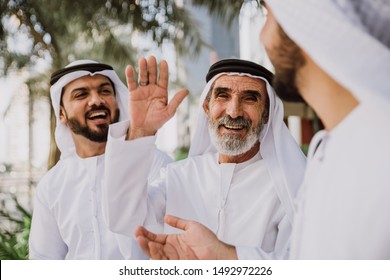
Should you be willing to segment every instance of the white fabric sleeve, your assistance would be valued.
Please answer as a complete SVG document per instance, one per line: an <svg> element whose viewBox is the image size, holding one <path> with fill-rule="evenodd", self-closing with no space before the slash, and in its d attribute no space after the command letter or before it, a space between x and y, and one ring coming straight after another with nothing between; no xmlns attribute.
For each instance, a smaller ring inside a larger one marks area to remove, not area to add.
<svg viewBox="0 0 390 280"><path fill-rule="evenodd" d="M129 141L125 141L125 136L129 126L129 121L111 125L108 138L105 155L105 173L103 183L103 210L105 221L111 231L117 234L117 239L121 251L125 258L132 259L139 249L133 247L138 245L135 240L134 235L135 229L139 226L149 224L154 231L162 226L156 224L161 215L160 212L165 211L165 195L162 193L156 201L149 199L148 194L148 186L150 181L160 182L164 182L164 179L159 181L160 169L172 161L166 154L158 150L155 145L155 141L156 137L145 137ZM158 184L154 184L155 187L164 189L166 187Z"/></svg>
<svg viewBox="0 0 390 280"><path fill-rule="evenodd" d="M239 260L279 260L288 259L289 252L292 227L287 215L279 222L278 228L278 235L275 243L275 247L274 251L269 253L264 251L259 247L236 247L236 252Z"/></svg>
<svg viewBox="0 0 390 280"><path fill-rule="evenodd" d="M45 188L44 190L45 183L41 181L37 188L36 195L34 201L34 207L31 227L29 239L29 259L56 260L65 259L68 249L61 236L58 228L56 220L46 202L45 195Z"/></svg>

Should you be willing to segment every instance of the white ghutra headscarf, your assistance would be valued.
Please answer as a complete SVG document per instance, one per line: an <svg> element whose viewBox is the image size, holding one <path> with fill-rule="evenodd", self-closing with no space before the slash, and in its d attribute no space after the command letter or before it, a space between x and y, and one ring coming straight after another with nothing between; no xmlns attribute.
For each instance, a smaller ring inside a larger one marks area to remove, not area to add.
<svg viewBox="0 0 390 280"><path fill-rule="evenodd" d="M326 72L335 80L349 90L359 102L372 102L379 106L384 105L389 107L390 99L390 0L385 0L266 0L268 6L287 35L298 45Z"/></svg>
<svg viewBox="0 0 390 280"><path fill-rule="evenodd" d="M209 132L207 116L203 109L202 105L214 81L223 75L232 75L247 76L255 79L259 79L265 81L269 99L269 117L268 122L264 127L260 137L260 153L267 166L269 174L273 181L278 196L291 222L293 221L294 209L293 201L302 182L306 161L305 157L297 143L290 133L283 120L284 114L283 105L280 99L276 95L268 80L269 76L265 76L254 75L257 71L251 71L250 67L259 67L264 68L254 63L243 60L233 59L218 61L220 66L219 71L214 72L207 83L201 95L200 104L197 123L189 152L189 156L194 156L217 151L211 140ZM249 68L245 67L237 68L237 64L242 64L249 65ZM235 72L235 69L242 69L242 72Z"/></svg>
<svg viewBox="0 0 390 280"><path fill-rule="evenodd" d="M90 60L78 60L69 64L63 69L57 71L52 74L50 92L52 103L56 118L55 138L58 147L61 152L61 158L65 158L75 153L75 146L69 128L60 122L59 116L61 95L64 87L71 82L77 79L88 75L92 76L98 74L106 76L113 82L116 94L116 98L120 114L119 121L126 120L128 119L128 90L111 66Z"/></svg>

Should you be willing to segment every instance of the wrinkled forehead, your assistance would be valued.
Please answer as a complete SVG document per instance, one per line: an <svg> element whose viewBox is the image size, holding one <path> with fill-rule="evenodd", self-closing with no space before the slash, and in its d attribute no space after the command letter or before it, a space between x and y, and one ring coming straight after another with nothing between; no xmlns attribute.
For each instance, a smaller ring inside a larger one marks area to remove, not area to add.
<svg viewBox="0 0 390 280"><path fill-rule="evenodd" d="M261 93L261 95L267 95L266 84L263 80L241 75L222 75L215 80L212 89L221 88L225 88L229 89L233 91L244 92L249 90L252 91L257 91Z"/></svg>

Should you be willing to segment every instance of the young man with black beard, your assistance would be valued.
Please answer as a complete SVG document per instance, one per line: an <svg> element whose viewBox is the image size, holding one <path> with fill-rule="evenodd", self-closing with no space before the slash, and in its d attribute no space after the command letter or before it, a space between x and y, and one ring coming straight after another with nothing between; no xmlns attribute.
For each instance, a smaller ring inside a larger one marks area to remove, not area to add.
<svg viewBox="0 0 390 280"><path fill-rule="evenodd" d="M51 99L57 122L55 131L56 143L61 152L61 159L39 182L36 192L31 230L29 242L29 259L124 259L119 247L120 239L114 233L110 232L104 221L102 184L112 185L108 177L104 182L105 167L109 166L114 169L119 169L115 162L105 158L105 154L109 125L118 121L128 119L128 91L111 66L87 60L79 60L52 74L50 91ZM156 149L152 151L154 157L150 177L156 176L156 172L171 159ZM132 258L141 259L145 257L137 246L133 246ZM117 147L121 153L127 153L126 149L122 147ZM126 155L131 158L131 153Z"/></svg>

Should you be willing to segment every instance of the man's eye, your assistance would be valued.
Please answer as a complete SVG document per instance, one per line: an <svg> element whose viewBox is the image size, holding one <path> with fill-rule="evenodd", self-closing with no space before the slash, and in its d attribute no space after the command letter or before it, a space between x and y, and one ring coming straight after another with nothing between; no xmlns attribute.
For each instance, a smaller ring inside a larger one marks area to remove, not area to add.
<svg viewBox="0 0 390 280"><path fill-rule="evenodd" d="M114 92L110 89L103 89L100 91L104 94L109 95L113 93Z"/></svg>
<svg viewBox="0 0 390 280"><path fill-rule="evenodd" d="M244 100L249 101L256 102L257 101L257 97L253 96L246 96L244 99Z"/></svg>
<svg viewBox="0 0 390 280"><path fill-rule="evenodd" d="M86 97L87 95L87 93L85 92L79 92L77 93L73 96L77 99L80 99Z"/></svg>
<svg viewBox="0 0 390 280"><path fill-rule="evenodd" d="M224 93L220 93L216 94L216 97L219 98L224 99L228 98L228 94Z"/></svg>

